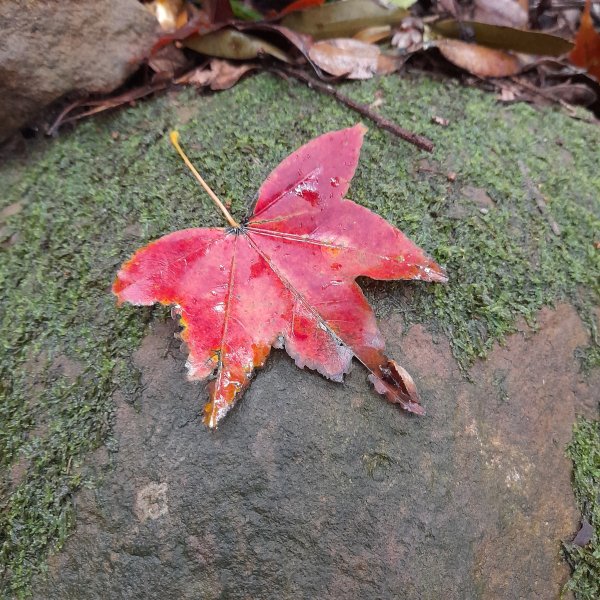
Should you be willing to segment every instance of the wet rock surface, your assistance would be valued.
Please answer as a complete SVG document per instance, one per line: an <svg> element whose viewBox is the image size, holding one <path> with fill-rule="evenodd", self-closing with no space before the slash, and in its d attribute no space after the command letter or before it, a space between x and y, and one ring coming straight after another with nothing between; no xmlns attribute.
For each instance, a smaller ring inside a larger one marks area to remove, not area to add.
<svg viewBox="0 0 600 600"><path fill-rule="evenodd" d="M414 375L429 415L423 418L407 417L372 391L362 367L356 364L343 386L297 368L284 353L275 351L242 400L215 433L201 426L199 410L206 397L202 386L185 382L184 356L173 341L174 323L156 323L134 358L142 374L142 392L137 399L122 392L116 399L115 437L120 452L99 450L91 467L98 478L98 489L81 491L75 499L77 528L63 550L51 558L47 579L38 581L35 598L339 598L495 598L556 598L569 572L560 555L560 540L572 538L579 525L570 483L570 464L564 454L576 413L595 414L599 378L585 381L573 352L587 342L586 331L572 306L542 310L536 334L525 328L470 371L471 382L460 373L445 338L433 336L419 325L403 333L401 318L395 315L381 323L390 353Z"/></svg>
<svg viewBox="0 0 600 600"><path fill-rule="evenodd" d="M137 66L139 60L151 46L155 37L156 19L135 0L92 0L76 1L52 0L48 1L30 0L23 2L8 0L0 4L0 141L35 116L42 108L70 92L108 92L118 87Z"/></svg>

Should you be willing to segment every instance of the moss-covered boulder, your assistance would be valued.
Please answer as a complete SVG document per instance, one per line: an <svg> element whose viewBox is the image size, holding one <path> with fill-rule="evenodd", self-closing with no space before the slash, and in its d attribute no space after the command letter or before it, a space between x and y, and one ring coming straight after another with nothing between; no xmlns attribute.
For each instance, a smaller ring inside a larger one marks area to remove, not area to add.
<svg viewBox="0 0 600 600"><path fill-rule="evenodd" d="M173 337L176 327L163 309L116 308L109 288L117 268L138 246L167 232L186 227L221 225L220 215L186 172L167 141L168 130L177 127L193 161L234 214L243 215L264 177L287 154L317 134L356 123L357 114L301 86L261 74L222 94L201 97L191 91L175 92L112 115L85 122L54 140L32 144L23 156L5 161L0 170L0 287L2 295L0 442L2 461L1 564L4 593L49 598L83 597L172 598L477 598L556 597L569 575L560 547L576 533L579 517L570 483L570 463L565 454L576 413L596 417L599 355L596 322L600 274L600 176L594 151L600 141L598 129L553 110L539 112L523 104L499 106L493 97L449 83L391 77L345 86L345 92L365 104L380 96L383 115L434 140L437 150L430 156L372 126L349 195L399 227L449 269L449 285L361 282L378 315L391 354L414 375L429 416L410 419L373 392L358 364L342 386L296 368L286 354L275 352L246 395L216 433L200 424L205 387L185 381L184 354ZM596 593L586 565L577 585L582 594ZM449 119L448 128L433 123L433 115ZM584 550L569 554L587 565Z"/></svg>

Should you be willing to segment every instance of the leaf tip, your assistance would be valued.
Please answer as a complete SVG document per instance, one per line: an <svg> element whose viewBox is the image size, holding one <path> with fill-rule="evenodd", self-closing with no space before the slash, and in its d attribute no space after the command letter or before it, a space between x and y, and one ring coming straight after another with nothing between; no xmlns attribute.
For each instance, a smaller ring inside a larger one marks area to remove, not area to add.
<svg viewBox="0 0 600 600"><path fill-rule="evenodd" d="M445 268L432 261L429 268L430 281L433 282L444 284L448 283L449 279Z"/></svg>
<svg viewBox="0 0 600 600"><path fill-rule="evenodd" d="M216 430L220 422L233 406L233 402L228 404L224 404L211 398L211 400L205 404L204 409L203 423L211 430ZM211 391L211 397L212 395L212 386L208 386Z"/></svg>
<svg viewBox="0 0 600 600"><path fill-rule="evenodd" d="M420 403L419 395L413 380L408 372L394 361L383 356L385 362L379 365L376 372L372 372L368 378L378 393L386 396L389 402L400 405L405 411L421 416L425 415L425 409Z"/></svg>
<svg viewBox="0 0 600 600"><path fill-rule="evenodd" d="M213 410L213 402L209 402L205 404L204 409L203 423L211 430L215 430L217 426L218 420L217 416Z"/></svg>
<svg viewBox="0 0 600 600"><path fill-rule="evenodd" d="M448 283L449 279L445 268L439 265L435 260L424 254L422 254L419 261L416 265L416 269L411 278L423 281L439 283L444 284Z"/></svg>
<svg viewBox="0 0 600 600"><path fill-rule="evenodd" d="M421 404L415 403L410 403L405 406L402 407L408 412L415 414L419 416L425 416L426 412L424 408Z"/></svg>
<svg viewBox="0 0 600 600"><path fill-rule="evenodd" d="M368 127L363 124L362 122L358 122L354 127L363 135L365 135L368 131Z"/></svg>

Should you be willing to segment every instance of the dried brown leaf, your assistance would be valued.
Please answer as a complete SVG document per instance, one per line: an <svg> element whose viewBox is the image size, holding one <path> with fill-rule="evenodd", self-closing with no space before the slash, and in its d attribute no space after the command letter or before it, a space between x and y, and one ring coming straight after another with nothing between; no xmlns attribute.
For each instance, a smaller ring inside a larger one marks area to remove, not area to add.
<svg viewBox="0 0 600 600"><path fill-rule="evenodd" d="M211 60L207 67L199 67L187 73L175 81L175 83L193 85L197 87L204 87L209 86L213 91L228 89L235 85L243 75L249 71L257 68L256 64L250 63L236 64L229 61L215 58Z"/></svg>
<svg viewBox="0 0 600 600"><path fill-rule="evenodd" d="M435 44L445 58L455 65L479 77L503 77L515 75L521 71L521 64L516 56L506 52L489 48L475 44L471 44L457 40L439 40Z"/></svg>
<svg viewBox="0 0 600 600"><path fill-rule="evenodd" d="M312 62L325 71L333 75L350 79L367 79L376 74L388 74L394 72L401 66L403 61L397 57L393 57L382 54L378 46L353 39L345 38L340 38L317 42L309 49L309 57Z"/></svg>
<svg viewBox="0 0 600 600"><path fill-rule="evenodd" d="M391 41L391 45L406 52L414 52L422 48L424 26L421 19L413 17L406 17L396 29Z"/></svg>

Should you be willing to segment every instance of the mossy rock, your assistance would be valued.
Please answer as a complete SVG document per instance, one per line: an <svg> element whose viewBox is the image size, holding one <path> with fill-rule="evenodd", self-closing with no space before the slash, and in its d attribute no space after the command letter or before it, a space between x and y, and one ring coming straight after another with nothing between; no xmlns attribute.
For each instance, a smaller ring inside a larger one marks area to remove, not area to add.
<svg viewBox="0 0 600 600"><path fill-rule="evenodd" d="M2 341L1 374L2 526L0 558L5 594L45 597L213 598L383 597L556 597L567 573L559 548L577 525L565 450L576 413L596 415L594 391L600 360L596 323L600 276L600 175L594 150L600 146L600 130L555 110L538 111L524 104L499 105L491 95L423 78L390 77L344 86L344 92L363 103L382 97L381 114L434 140L437 149L431 156L371 126L349 196L394 223L449 269L449 285L360 282L377 312L392 355L412 371L431 417L410 419L372 393L359 366L342 386L297 369L278 352L216 435L199 425L205 388L184 381L184 354L169 340L174 330L164 309L116 308L109 287L119 265L139 246L165 233L187 227L221 225L221 217L187 173L168 142L168 130L176 127L193 161L220 197L230 201L234 215L243 216L265 176L285 155L320 133L356 123L357 114L299 85L260 74L218 95L199 95L190 90L171 93L110 115L83 122L57 139L32 143L24 156L9 160L0 168L1 236ZM570 554L584 565L576 587L582 597L594 597L593 548ZM504 560L519 547L520 563L512 567ZM434 115L449 119L447 128L432 122Z"/></svg>

